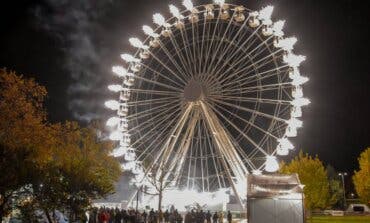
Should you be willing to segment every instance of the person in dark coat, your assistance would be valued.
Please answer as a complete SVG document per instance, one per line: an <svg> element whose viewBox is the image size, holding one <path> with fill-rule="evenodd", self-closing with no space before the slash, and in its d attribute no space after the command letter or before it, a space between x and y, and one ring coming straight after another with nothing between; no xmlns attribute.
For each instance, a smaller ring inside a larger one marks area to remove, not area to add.
<svg viewBox="0 0 370 223"><path fill-rule="evenodd" d="M213 223L218 223L218 217L219 217L216 211L213 215L212 220L213 218Z"/></svg>
<svg viewBox="0 0 370 223"><path fill-rule="evenodd" d="M228 223L231 223L232 221L232 215L230 211L228 211L227 215L227 219Z"/></svg>
<svg viewBox="0 0 370 223"><path fill-rule="evenodd" d="M211 218L212 216L209 210L208 210L205 216L207 223L211 223Z"/></svg>
<svg viewBox="0 0 370 223"><path fill-rule="evenodd" d="M168 210L166 210L163 215L164 219L164 221L165 223L169 223L169 215L170 215Z"/></svg>

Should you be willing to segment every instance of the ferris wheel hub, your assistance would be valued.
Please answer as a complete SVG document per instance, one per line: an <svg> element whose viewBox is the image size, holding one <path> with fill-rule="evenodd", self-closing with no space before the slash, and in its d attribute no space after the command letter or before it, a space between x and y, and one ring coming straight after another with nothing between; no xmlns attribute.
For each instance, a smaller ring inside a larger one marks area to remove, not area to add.
<svg viewBox="0 0 370 223"><path fill-rule="evenodd" d="M193 79L188 82L184 89L184 97L185 101L190 102L195 102L201 100L205 95L205 89L203 85L200 82Z"/></svg>

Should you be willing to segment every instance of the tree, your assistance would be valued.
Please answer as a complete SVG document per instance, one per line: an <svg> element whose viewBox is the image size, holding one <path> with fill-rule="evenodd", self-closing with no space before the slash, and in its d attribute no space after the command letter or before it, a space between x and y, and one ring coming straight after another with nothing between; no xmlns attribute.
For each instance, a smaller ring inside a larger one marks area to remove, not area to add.
<svg viewBox="0 0 370 223"><path fill-rule="evenodd" d="M328 201L330 200L329 187L329 183L327 178L327 174L324 166L317 156L313 158L307 154L305 154L301 151L298 156L294 158L291 162L287 164L283 163L282 165L281 172L287 174L298 173L299 177L302 184L306 186L304 188L305 202L305 206L309 211L316 209L322 209L328 206Z"/></svg>
<svg viewBox="0 0 370 223"><path fill-rule="evenodd" d="M110 143L99 139L94 128L80 128L77 123L72 122L68 122L62 125L60 124L54 127L57 135L58 143L53 154L54 160L46 169L40 172L39 179L32 186L34 198L38 205L46 214L62 207L70 211L70 220L76 220L85 213L85 208L89 206L92 200L101 198L113 192L114 192L114 183L118 178L121 172L117 161L112 157L108 155L112 147Z"/></svg>
<svg viewBox="0 0 370 223"><path fill-rule="evenodd" d="M27 79L13 72L9 72L0 68L0 167L1 171L0 186L0 220L9 213L12 207L12 201L18 196L26 192L25 187L30 181L33 170L37 167L43 166L52 158L49 149L50 136L46 122L46 113L43 107L43 102L46 95L46 89L38 84L32 79Z"/></svg>
<svg viewBox="0 0 370 223"><path fill-rule="evenodd" d="M0 184L0 217L1 221L16 205L22 212L22 216L30 219L35 210L42 210L50 223L53 219L50 215L55 209L62 210L67 209L75 216L81 213L86 207L90 205L92 200L106 196L114 190L114 183L121 172L117 161L108 155L112 147L111 143L101 140L98 136L96 127L81 128L77 123L69 122L62 124L51 124L47 122L46 113L43 104L46 94L46 89L35 81L5 70L0 70L0 167L1 171Z"/></svg>
<svg viewBox="0 0 370 223"><path fill-rule="evenodd" d="M358 157L359 166L359 170L354 172L353 181L356 191L361 201L365 203L370 204L370 147L361 153L359 159Z"/></svg>
<svg viewBox="0 0 370 223"><path fill-rule="evenodd" d="M341 184L341 180L339 178L338 173L331 165L327 165L326 170L329 182L329 188L330 194L329 205L333 207L343 207L344 205L343 188Z"/></svg>
<svg viewBox="0 0 370 223"><path fill-rule="evenodd" d="M158 210L160 211L162 207L162 203L164 191L169 187L171 186L172 181L168 180L165 179L168 172L164 165L159 164L157 168L153 168L156 169L157 169L157 171L153 171L147 178L149 182L153 187L155 190L155 192L145 192L148 194L158 196Z"/></svg>

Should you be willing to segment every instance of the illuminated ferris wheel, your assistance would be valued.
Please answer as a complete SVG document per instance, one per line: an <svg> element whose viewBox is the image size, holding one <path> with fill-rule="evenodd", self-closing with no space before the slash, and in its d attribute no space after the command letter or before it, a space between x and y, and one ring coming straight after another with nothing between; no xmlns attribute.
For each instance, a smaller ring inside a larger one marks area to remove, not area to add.
<svg viewBox="0 0 370 223"><path fill-rule="evenodd" d="M294 147L288 138L297 136L297 131L302 125L302 107L311 102L303 96L302 86L309 78L300 75L299 64L305 60L304 56L295 54L293 47L297 40L295 37L284 37L283 27L286 21L280 20L274 22L271 18L273 7L267 6L258 11L253 11L239 5L228 4L221 0L206 5L194 6L190 0L185 0L182 5L186 8L182 11L173 5L168 6L173 17L167 19L157 12L153 17L154 26L143 26L143 38L130 38L129 42L137 52L130 54L126 53L121 55L125 66L113 66L113 71L121 80L121 84L109 85L109 89L120 94L119 99L108 101L104 104L119 115L109 119L107 125L114 129L109 139L119 141L119 146L114 150L113 155L123 160L122 169L131 171L136 175L136 183L144 182L147 175L154 174L179 189L188 189L206 192L216 191L222 188L231 188L234 193L241 196L239 185L244 183L248 174L260 174L264 171L273 173L279 169L278 158L287 155Z"/></svg>

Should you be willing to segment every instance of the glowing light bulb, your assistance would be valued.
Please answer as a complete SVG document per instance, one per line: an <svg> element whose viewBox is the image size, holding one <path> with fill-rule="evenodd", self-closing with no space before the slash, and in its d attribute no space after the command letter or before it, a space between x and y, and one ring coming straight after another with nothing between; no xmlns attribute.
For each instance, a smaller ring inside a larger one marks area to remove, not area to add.
<svg viewBox="0 0 370 223"><path fill-rule="evenodd" d="M296 55L292 53L288 53L288 54L283 56L283 61L289 65L290 66L294 68L298 67L302 62L306 60L306 57L302 55Z"/></svg>
<svg viewBox="0 0 370 223"><path fill-rule="evenodd" d="M279 156L285 156L289 154L289 150L288 149L283 147L279 144L277 147L277 151L276 151Z"/></svg>
<svg viewBox="0 0 370 223"><path fill-rule="evenodd" d="M158 36L160 35L154 32L154 31L150 26L144 25L142 28L145 34L154 38L160 37Z"/></svg>
<svg viewBox="0 0 370 223"><path fill-rule="evenodd" d="M105 102L105 106L112 110L118 110L120 105L120 103L118 101L114 100L110 100Z"/></svg>
<svg viewBox="0 0 370 223"><path fill-rule="evenodd" d="M282 31L284 27L285 23L285 20L280 20L274 23L273 24L272 28L274 36L278 37L282 37L284 34L284 32Z"/></svg>
<svg viewBox="0 0 370 223"><path fill-rule="evenodd" d="M112 127L113 127L119 124L120 122L120 118L116 117L112 117L108 119L106 123L107 126Z"/></svg>
<svg viewBox="0 0 370 223"><path fill-rule="evenodd" d="M288 126L286 130L285 135L287 137L296 137L297 135L297 128L293 128Z"/></svg>
<svg viewBox="0 0 370 223"><path fill-rule="evenodd" d="M268 172L275 172L279 169L279 165L277 160L275 156L272 156L268 155L267 157L266 155L265 170Z"/></svg>
<svg viewBox="0 0 370 223"><path fill-rule="evenodd" d="M117 75L121 77L123 77L127 75L127 70L121 66L113 66L112 69L113 72Z"/></svg>
<svg viewBox="0 0 370 223"><path fill-rule="evenodd" d="M293 50L295 43L296 45L297 39L296 37L290 37L288 38L282 39L277 42L276 47L281 48L286 51L289 51Z"/></svg>
<svg viewBox="0 0 370 223"><path fill-rule="evenodd" d="M296 107L296 106L292 108L291 113L291 117L297 118L302 117L302 111L301 107Z"/></svg>
<svg viewBox="0 0 370 223"><path fill-rule="evenodd" d="M193 4L191 0L184 0L183 3L184 6L187 10L192 11L193 7L194 8Z"/></svg>
<svg viewBox="0 0 370 223"><path fill-rule="evenodd" d="M214 0L214 3L220 5L221 6L225 4L225 0Z"/></svg>
<svg viewBox="0 0 370 223"><path fill-rule="evenodd" d="M294 149L294 145L290 142L288 138L284 137L282 138L277 140L280 146L290 150Z"/></svg>
<svg viewBox="0 0 370 223"><path fill-rule="evenodd" d="M164 17L159 13L155 13L153 16L153 22L158 25L161 26L166 26L166 21Z"/></svg>
<svg viewBox="0 0 370 223"><path fill-rule="evenodd" d="M129 41L131 45L137 48L144 49L148 49L149 47L143 44L141 40L137 38L130 38Z"/></svg>
<svg viewBox="0 0 370 223"><path fill-rule="evenodd" d="M141 60L136 58L130 54L124 53L126 54L121 54L121 58L125 61L129 63L133 62L137 63L141 62L139 61Z"/></svg>
<svg viewBox="0 0 370 223"><path fill-rule="evenodd" d="M123 135L123 133L118 131L115 131L111 133L109 137L110 140L114 141L118 141L122 139Z"/></svg>
<svg viewBox="0 0 370 223"><path fill-rule="evenodd" d="M294 79L292 81L292 85L295 86L299 86L303 84L304 84L309 81L309 78L308 77L300 76L296 76L298 77L294 77Z"/></svg>
<svg viewBox="0 0 370 223"><path fill-rule="evenodd" d="M296 99L295 99L290 103L294 106L300 107L308 105L311 103L309 99L305 98L298 98Z"/></svg>
<svg viewBox="0 0 370 223"><path fill-rule="evenodd" d="M292 94L293 98L302 98L303 96L303 92L302 87L298 86L297 86L292 90Z"/></svg>
<svg viewBox="0 0 370 223"><path fill-rule="evenodd" d="M266 25L271 25L272 23L271 17L273 10L273 6L269 5L270 6L267 6L261 9L259 12L258 18L263 21L261 22Z"/></svg>
<svg viewBox="0 0 370 223"><path fill-rule="evenodd" d="M170 6L169 4L169 8L172 15L178 19L181 20L185 17L182 15L177 7L171 4Z"/></svg>
<svg viewBox="0 0 370 223"><path fill-rule="evenodd" d="M302 121L297 119L298 118L291 118L291 119L286 121L286 122L290 128L301 128L303 126L303 122Z"/></svg>
<svg viewBox="0 0 370 223"><path fill-rule="evenodd" d="M108 88L110 91L117 92L124 90L123 89L121 85L109 85Z"/></svg>

